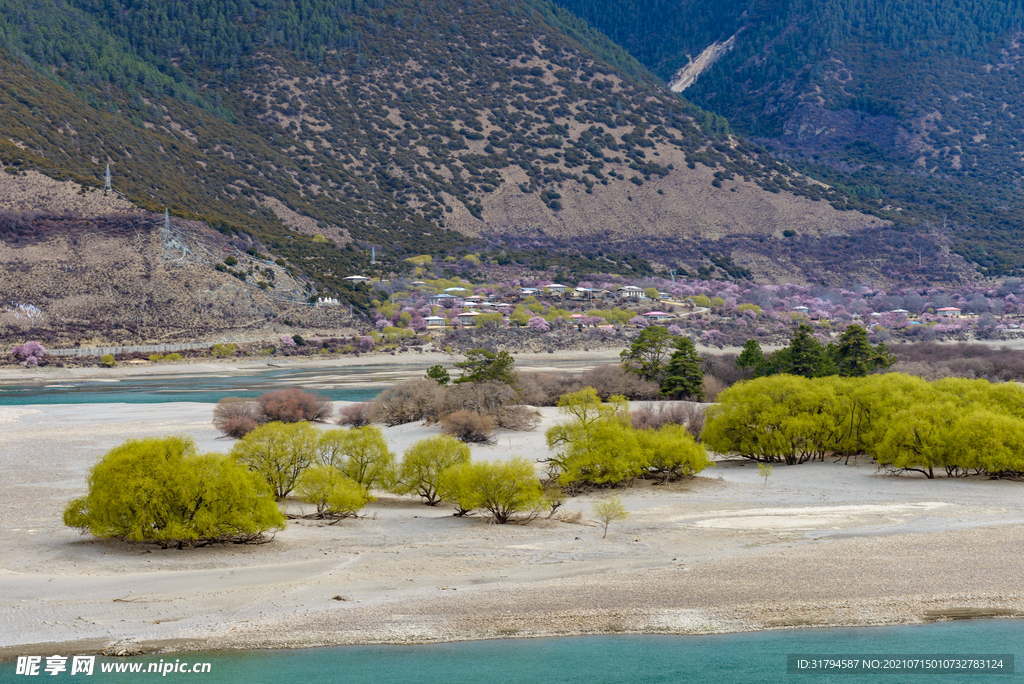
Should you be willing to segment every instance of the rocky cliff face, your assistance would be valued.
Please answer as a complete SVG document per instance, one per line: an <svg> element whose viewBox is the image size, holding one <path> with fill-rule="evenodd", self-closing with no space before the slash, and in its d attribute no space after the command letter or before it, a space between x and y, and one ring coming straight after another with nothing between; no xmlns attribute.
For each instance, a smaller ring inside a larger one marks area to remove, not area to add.
<svg viewBox="0 0 1024 684"><path fill-rule="evenodd" d="M306 283L266 258L256 259L202 223L173 220L170 231L164 230L162 216L139 212L117 216L81 216L37 214L0 214L0 342L42 341L46 346L65 347L95 344L145 344L254 333L271 334L282 318L327 328L346 328L347 309L320 309L303 305L309 293ZM238 262L230 269L243 279L214 267L232 254Z"/></svg>

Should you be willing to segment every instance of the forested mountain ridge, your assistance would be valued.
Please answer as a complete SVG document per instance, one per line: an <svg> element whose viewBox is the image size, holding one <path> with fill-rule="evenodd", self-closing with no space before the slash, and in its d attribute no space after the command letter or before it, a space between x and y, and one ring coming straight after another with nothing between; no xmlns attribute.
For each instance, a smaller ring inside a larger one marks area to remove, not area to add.
<svg viewBox="0 0 1024 684"><path fill-rule="evenodd" d="M143 208L207 221L226 234L244 230L314 278L320 293L365 303L341 278L367 267L366 252L373 246L382 272L401 268L401 260L418 254L455 255L479 251L541 268L556 265L631 272L631 254L643 251L663 265L714 269L732 257L703 243L739 235L738 253L766 253L756 242L795 234L812 242L823 235L848 236L873 221L848 210L864 200L801 177L752 142L731 135L726 121L666 92L641 65L582 22L537 0L439 1L428 6L414 0L173 0L0 0L0 127L0 159L10 173L26 166L88 185L101 185L104 165L110 163L115 187ZM882 257L899 250L900 267L912 260L945 269L938 241L920 247L896 235L897 246L883 244ZM814 277L859 278L844 254ZM650 226L682 206L688 213L671 217L671 241L651 240ZM602 245L590 258L575 258L577 232ZM802 249L795 249L784 275L803 276ZM557 239L533 239L531 231L559 225ZM595 198L600 211L565 219ZM873 265L869 277L895 269Z"/></svg>
<svg viewBox="0 0 1024 684"><path fill-rule="evenodd" d="M616 40L665 82L714 43L734 42L683 91L689 100L728 119L735 130L770 147L776 154L817 179L844 188L868 204L901 209L911 221L948 226L954 249L975 262L988 275L1020 274L1024 268L1024 201L1019 190L1024 176L1024 137L1018 122L1024 114L1024 83L1020 69L1024 4L1017 0L896 0L882 3L865 0L686 0L682 2L619 0L555 0Z"/></svg>

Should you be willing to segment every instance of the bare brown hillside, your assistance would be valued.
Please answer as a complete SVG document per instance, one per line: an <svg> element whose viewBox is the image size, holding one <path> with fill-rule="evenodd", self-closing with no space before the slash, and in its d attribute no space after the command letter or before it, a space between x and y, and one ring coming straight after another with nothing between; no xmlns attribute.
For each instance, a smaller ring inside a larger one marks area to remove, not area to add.
<svg viewBox="0 0 1024 684"><path fill-rule="evenodd" d="M169 231L164 230L163 217L143 212L102 216L53 215L36 212L26 214L0 213L0 342L13 343L35 338L51 348L108 344L145 344L198 339L232 339L257 333L265 337L304 325L337 330L346 329L347 309L315 307L303 303L310 293L305 282L292 276L292 269L250 255L203 223L173 220ZM239 262L229 269L222 262L232 255Z"/></svg>
<svg viewBox="0 0 1024 684"><path fill-rule="evenodd" d="M658 145L656 162L675 167L664 177L653 176L641 185L618 182L596 188L588 195L585 186L565 182L558 188L562 209L555 211L539 201L537 194L521 192L520 184L530 182L525 172L517 166L503 171L505 182L484 199L483 221L477 221L465 210L455 213L451 224L470 235L502 232L527 227L543 227L547 234L567 238L615 230L623 241L671 236L713 240L728 234L781 235L785 228L816 235L826 233L848 233L868 225L885 223L879 219L854 212L837 211L830 204L785 192L772 193L740 178L724 182L721 188L713 187L714 171L706 166L687 169L685 152L666 145ZM636 176L626 163L608 164L606 173Z"/></svg>

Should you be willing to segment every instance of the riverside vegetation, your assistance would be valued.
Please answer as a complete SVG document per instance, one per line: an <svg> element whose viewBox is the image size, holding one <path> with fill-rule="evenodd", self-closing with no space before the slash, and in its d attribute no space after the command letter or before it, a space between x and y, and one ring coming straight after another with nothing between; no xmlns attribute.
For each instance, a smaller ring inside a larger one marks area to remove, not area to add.
<svg viewBox="0 0 1024 684"><path fill-rule="evenodd" d="M765 358L754 342L746 347L736 363L760 376L726 388L706 411L639 408L634 414L623 394L602 395L591 385L562 394L555 402L564 420L545 431L547 484L537 477L534 464L520 457L501 463L472 462L467 442L490 440L496 428L533 430L540 416L521 402L522 380L510 355L473 349L456 367L464 372L453 385L444 367L432 366L425 377L384 390L373 403L354 404L343 410L338 422L353 427L318 430L311 423L333 417L329 401L296 389L270 392L254 400L225 398L214 408L214 424L227 435L240 437L229 456L196 453L192 441L181 438L132 440L111 451L91 470L88 495L67 504L64 523L100 537L182 546L228 541L261 541L283 521L272 501L293 495L315 506L315 517L337 520L357 515L377 491L419 495L427 505L452 502L458 516L480 511L498 523L527 522L547 507L553 514L567 495L631 484L640 477L663 482L693 477L714 464L705 450L787 465L867 454L893 474L917 472L932 480L941 469L950 477L973 475L1024 478L1024 390L1017 384L951 378L934 382L897 373L871 374L893 362L883 346L871 347L864 329L851 325L837 345L823 346L800 328L789 346ZM663 395L700 396L701 368L691 341L652 325L623 353L618 380L639 376ZM444 433L416 441L398 460L375 422L396 425L422 420L442 423ZM621 515L620 506L609 500L595 509L605 527ZM665 362L670 341L675 351Z"/></svg>
<svg viewBox="0 0 1024 684"><path fill-rule="evenodd" d="M570 495L605 487L626 486L641 476L661 481L694 476L712 464L704 448L768 463L794 464L867 453L892 474L916 472L932 480L942 470L950 477L977 475L1024 478L1024 391L1014 385L954 379L933 382L893 373L853 378L806 378L782 374L741 382L722 393L719 403L709 407L701 444L681 425L669 423L655 429L633 428L624 398L603 402L592 388L562 397L558 406L566 420L548 429L546 439L554 454L545 459L551 484ZM197 454L191 440L175 437L132 440L110 451L91 471L87 496L68 503L63 522L96 536L182 548L220 542L261 542L284 522L274 500L294 493L316 507L313 517L336 520L357 515L377 490L419 495L428 506L450 501L459 516L478 510L499 523L527 522L545 509L556 510L564 495L544 487L531 462L519 457L503 463L472 462L465 443L447 434L424 438L410 446L399 463L377 427L318 430L306 423L270 422L242 437L229 455Z"/></svg>
<svg viewBox="0 0 1024 684"><path fill-rule="evenodd" d="M950 378L933 382L896 373L853 378L828 377L814 378L780 375L740 382L719 394L718 403L708 408L702 440L712 450L768 463L779 462L791 465L832 457L845 458L866 453L892 473L917 472L932 480L938 470L952 477L982 474L997 477L1024 478L1024 391L1019 384Z"/></svg>

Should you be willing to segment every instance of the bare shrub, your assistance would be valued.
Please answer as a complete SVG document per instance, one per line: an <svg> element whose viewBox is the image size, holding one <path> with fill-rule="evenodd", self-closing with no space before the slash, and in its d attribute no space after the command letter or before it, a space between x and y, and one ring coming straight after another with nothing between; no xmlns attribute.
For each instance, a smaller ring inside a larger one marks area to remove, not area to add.
<svg viewBox="0 0 1024 684"><path fill-rule="evenodd" d="M422 420L433 420L439 413L437 408L443 400L445 389L433 380L426 378L419 378L398 383L380 393L372 403L371 417L374 422L379 422L389 426L394 426Z"/></svg>
<svg viewBox="0 0 1024 684"><path fill-rule="evenodd" d="M236 439L240 439L256 428L258 424L255 419L245 416L232 416L224 421L219 429L227 436Z"/></svg>
<svg viewBox="0 0 1024 684"><path fill-rule="evenodd" d="M466 443L492 443L495 426L494 420L489 416L470 410L460 410L443 417L441 421L443 428L443 433L451 435Z"/></svg>
<svg viewBox="0 0 1024 684"><path fill-rule="evenodd" d="M371 415L372 417L373 402L359 402L342 407L338 412L337 424L350 427L363 427L372 423Z"/></svg>
<svg viewBox="0 0 1024 684"><path fill-rule="evenodd" d="M226 435L237 439L245 435L259 424L261 416L257 403L249 399L236 397L227 397L219 401L213 410L213 426Z"/></svg>
<svg viewBox="0 0 1024 684"><path fill-rule="evenodd" d="M682 405L676 402L658 402L656 403L645 403L636 408L631 410L630 415L632 426L636 429L651 429L656 430L665 424L671 423L685 426L686 413Z"/></svg>
<svg viewBox="0 0 1024 684"><path fill-rule="evenodd" d="M504 429L515 431L530 431L536 428L540 423L542 418L540 413L528 406L520 405L509 406L504 408L497 418L498 425Z"/></svg>
<svg viewBox="0 0 1024 684"><path fill-rule="evenodd" d="M656 383L646 381L633 373L627 373L620 365L609 364L596 367L580 375L541 373L520 373L520 398L522 403L537 406L554 406L560 397L566 394L579 391L585 387L593 387L604 400L613 395L621 395L633 400L649 400L658 398L660 389Z"/></svg>
<svg viewBox="0 0 1024 684"><path fill-rule="evenodd" d="M890 370L921 376L930 380L945 377L983 378L992 381L1024 381L1024 351L1004 347L996 349L987 345L962 343L958 344L941 344L933 342L892 345L892 350L899 360Z"/></svg>
<svg viewBox="0 0 1024 684"><path fill-rule="evenodd" d="M288 423L303 421L324 421L329 420L333 411L333 404L329 398L314 394L295 388L277 390L262 395L256 400L263 418L267 422L278 421Z"/></svg>
<svg viewBox="0 0 1024 684"><path fill-rule="evenodd" d="M609 364L596 367L582 374L579 379L580 383L579 387L593 387L599 396L604 400L614 395L622 395L629 399L636 400L649 400L657 398L661 390L657 383L646 381L634 373L628 372L618 365Z"/></svg>
<svg viewBox="0 0 1024 684"><path fill-rule="evenodd" d="M717 399L718 394L722 391L727 388L725 383L716 377L711 375L705 375L702 384L704 397L707 402L714 403Z"/></svg>
<svg viewBox="0 0 1024 684"><path fill-rule="evenodd" d="M689 415L685 424L687 430L696 441L700 442L706 418L704 407L696 404L691 404L686 407Z"/></svg>
<svg viewBox="0 0 1024 684"><path fill-rule="evenodd" d="M945 377L951 377L952 374L947 366L934 365L921 361L913 361L909 362L899 361L889 369L891 372L917 376L922 378L930 382L939 380Z"/></svg>
<svg viewBox="0 0 1024 684"><path fill-rule="evenodd" d="M704 425L704 405L691 402L659 402L643 404L631 411L631 421L634 429L643 430L656 430L667 424L674 424L686 427L692 436L698 441Z"/></svg>
<svg viewBox="0 0 1024 684"><path fill-rule="evenodd" d="M456 384L443 392L443 399L436 414L440 418L462 410L467 410L491 417L496 425L504 429L526 431L534 429L540 423L540 414L529 407L520 404L519 396L513 388L506 384L498 381Z"/></svg>
<svg viewBox="0 0 1024 684"><path fill-rule="evenodd" d="M566 374L536 373L521 373L519 383L519 394L521 403L537 406L553 406L562 395L577 391L582 388L579 377Z"/></svg>
<svg viewBox="0 0 1024 684"><path fill-rule="evenodd" d="M705 376L709 375L713 376L723 383L723 389L731 386L737 382L749 378L750 373L745 369L738 369L735 364L738 357L734 354L724 354L720 355L709 355L701 357L701 368Z"/></svg>

